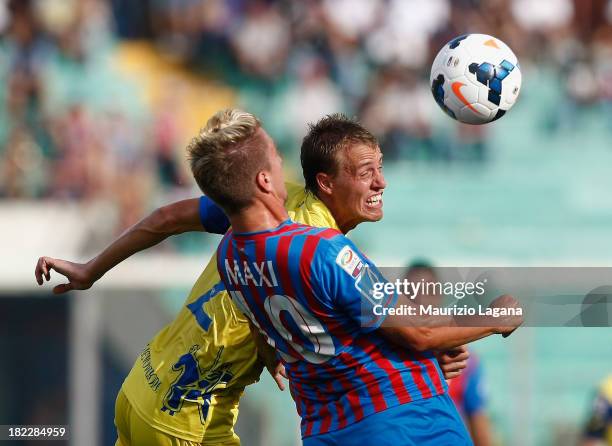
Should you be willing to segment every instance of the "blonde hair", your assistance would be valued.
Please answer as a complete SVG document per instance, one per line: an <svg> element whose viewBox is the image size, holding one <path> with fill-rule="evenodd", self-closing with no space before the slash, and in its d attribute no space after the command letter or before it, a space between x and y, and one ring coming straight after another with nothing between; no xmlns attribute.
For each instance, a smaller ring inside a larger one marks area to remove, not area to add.
<svg viewBox="0 0 612 446"><path fill-rule="evenodd" d="M254 191L256 174L269 166L266 150L266 142L258 131L261 127L261 123L253 114L237 109L226 109L218 112L209 119L207 123L192 140L187 148L192 173L201 190L217 203L229 214L234 214L250 204Z"/></svg>

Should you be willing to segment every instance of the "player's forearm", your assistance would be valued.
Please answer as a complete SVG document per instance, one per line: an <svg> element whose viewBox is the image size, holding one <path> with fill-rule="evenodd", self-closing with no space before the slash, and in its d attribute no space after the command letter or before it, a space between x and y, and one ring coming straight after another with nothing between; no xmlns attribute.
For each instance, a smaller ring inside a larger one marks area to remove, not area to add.
<svg viewBox="0 0 612 446"><path fill-rule="evenodd" d="M118 239L113 242L98 255L87 263L87 269L89 274L93 281L100 279L104 274L117 265L134 254L151 247L159 243L169 236L170 234L161 233L152 231L141 222L123 233Z"/></svg>
<svg viewBox="0 0 612 446"><path fill-rule="evenodd" d="M499 333L496 327L436 327L431 329L429 336L425 336L425 345L427 350L446 350L470 343L488 336Z"/></svg>
<svg viewBox="0 0 612 446"><path fill-rule="evenodd" d="M496 320L490 317L487 319L480 317L465 316L465 317L460 316L448 319L441 319L436 327L425 327L421 328L422 342L427 346L426 350L445 350L467 344L494 334L503 334L507 336L522 323L522 317L517 317L511 316L502 320Z"/></svg>
<svg viewBox="0 0 612 446"><path fill-rule="evenodd" d="M269 370L274 367L276 361L276 357L274 348L269 345L263 336L256 327L255 328L251 322L249 322L250 329L257 349L257 353L260 358Z"/></svg>
<svg viewBox="0 0 612 446"><path fill-rule="evenodd" d="M439 350L448 350L477 340L488 336L497 333L496 329L492 327L463 327L450 326L446 327L386 327L381 329L385 336L398 345L418 351Z"/></svg>
<svg viewBox="0 0 612 446"><path fill-rule="evenodd" d="M87 269L92 281L96 281L112 268L134 254L158 244L169 236L189 231L203 231L197 212L197 199L178 202L158 209L133 226L128 229L97 256L88 262Z"/></svg>
<svg viewBox="0 0 612 446"><path fill-rule="evenodd" d="M395 342L409 347L418 351L435 350L448 350L475 341L493 334L503 334L508 337L523 321L522 313L515 314L510 312L508 316L502 318L490 316L431 316L412 316L410 311L408 317L402 313L390 314L385 320L385 327L380 328L385 335ZM517 300L509 295L503 295L492 301L490 308L500 308L515 309L520 308Z"/></svg>

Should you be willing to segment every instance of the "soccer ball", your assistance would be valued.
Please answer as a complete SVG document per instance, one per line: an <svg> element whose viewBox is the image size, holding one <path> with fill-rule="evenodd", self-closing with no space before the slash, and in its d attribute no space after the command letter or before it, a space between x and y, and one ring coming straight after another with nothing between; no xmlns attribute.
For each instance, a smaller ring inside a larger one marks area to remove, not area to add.
<svg viewBox="0 0 612 446"><path fill-rule="evenodd" d="M517 58L510 48L497 38L482 34L468 34L453 39L441 49L433 62L430 79L432 93L437 103L448 115L457 120L469 124L484 124L501 118L515 104L520 92L522 77Z"/></svg>

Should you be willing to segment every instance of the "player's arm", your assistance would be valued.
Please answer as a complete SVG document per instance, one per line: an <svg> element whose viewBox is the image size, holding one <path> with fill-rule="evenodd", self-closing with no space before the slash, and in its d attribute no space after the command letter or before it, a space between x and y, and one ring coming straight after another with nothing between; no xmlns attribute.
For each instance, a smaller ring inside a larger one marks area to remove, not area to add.
<svg viewBox="0 0 612 446"><path fill-rule="evenodd" d="M495 334L503 334L514 329L514 326L509 331L507 327L458 327L453 319L448 319L448 326L433 327L385 326L379 328L381 334L391 341L401 346L408 347L417 351L440 350L449 350L464 344L470 343L488 336Z"/></svg>
<svg viewBox="0 0 612 446"><path fill-rule="evenodd" d="M283 364L277 357L274 348L268 344L259 330L249 321L249 326L257 349L258 357L263 363L281 391L285 391L285 385L283 379L287 377Z"/></svg>
<svg viewBox="0 0 612 446"><path fill-rule="evenodd" d="M397 344L409 347L417 351L438 350L448 350L495 334L510 335L522 322L522 318L516 316L500 317L493 321L487 326L483 326L484 319L479 320L473 317L436 317L435 326L418 325L418 317L413 320L404 316L389 315L385 326L380 327L380 332L391 341ZM508 295L503 295L494 300L489 306L503 308L515 308L519 305L517 300Z"/></svg>
<svg viewBox="0 0 612 446"><path fill-rule="evenodd" d="M384 309L394 307L398 304L397 295L380 296L380 290L385 288L378 285L388 282L373 263L367 261L351 241L343 236L338 236L327 242L324 258L328 259L328 268L322 268L320 273L323 278L324 293L330 295L334 304L341 308L354 320L361 325L363 331L379 330L381 334L397 345L419 351L435 350L442 351L449 350L490 335L508 333L512 331L522 322L519 318L503 321L497 326L475 326L467 321L458 321L452 318L437 320L437 325L432 327L414 323L404 316L390 316ZM503 296L493 301L492 306L517 306L516 300L509 296ZM383 327L382 324L384 320L389 321ZM329 265L330 261L335 263Z"/></svg>
<svg viewBox="0 0 612 446"><path fill-rule="evenodd" d="M191 231L205 231L213 233L224 233L229 227L229 222L218 206L207 197L202 197L198 199L186 199L157 209L145 218L128 229L117 239L108 246L96 257L84 264L46 257L39 258L35 270L35 276L39 285L43 285L44 279L49 280L51 269L67 277L68 282L54 287L53 292L57 294L66 292L74 289L81 290L89 288L107 272L121 262L136 253L158 244L169 236Z"/></svg>

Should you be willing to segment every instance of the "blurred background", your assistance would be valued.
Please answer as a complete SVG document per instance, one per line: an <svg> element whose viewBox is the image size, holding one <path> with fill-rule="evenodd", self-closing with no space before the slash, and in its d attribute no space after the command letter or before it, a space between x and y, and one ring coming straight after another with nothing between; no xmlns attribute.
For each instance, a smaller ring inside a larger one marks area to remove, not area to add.
<svg viewBox="0 0 612 446"><path fill-rule="evenodd" d="M49 285L38 289L32 275L38 255L87 260L130 225L160 205L199 194L186 166L185 145L210 115L222 107L239 106L259 116L285 156L288 176L300 182L299 146L307 125L327 113L341 111L356 117L379 137L385 156L385 220L375 225L363 225L350 236L378 265L408 265L415 257L442 266L609 266L612 259L612 1L600 0L79 0L0 0L0 317L0 424L70 424L74 445L106 445L114 443L113 410L117 391L141 348L175 314L219 239L201 234L180 236L119 266L91 290L66 297L51 297ZM612 334L610 329L524 329L508 340L490 339L474 344L483 369L488 413L496 445L578 445L598 384L612 372ZM501 121L483 127L460 126L440 112L429 91L429 67L437 51L454 36L472 32L491 34L505 41L520 58L524 86L517 105ZM245 445L286 446L298 444L298 426L290 396L276 391L267 377L248 389L242 402L238 430Z"/></svg>

